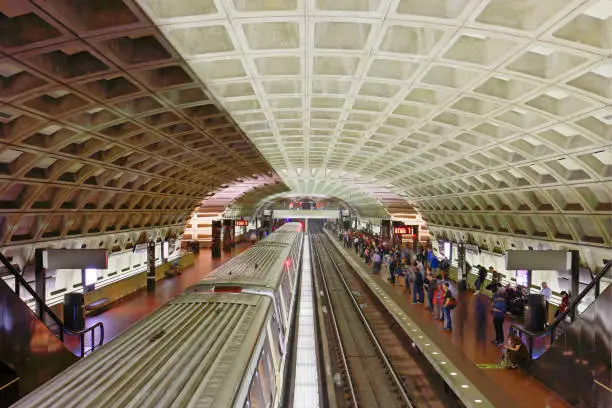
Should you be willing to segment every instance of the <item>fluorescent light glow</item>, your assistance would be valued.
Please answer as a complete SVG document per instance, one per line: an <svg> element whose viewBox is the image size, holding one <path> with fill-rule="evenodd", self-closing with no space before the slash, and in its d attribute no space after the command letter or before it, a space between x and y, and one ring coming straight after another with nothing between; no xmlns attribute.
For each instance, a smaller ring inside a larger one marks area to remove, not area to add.
<svg viewBox="0 0 612 408"><path fill-rule="evenodd" d="M86 286L91 285L96 283L97 279L97 270L95 269L86 269L85 272L85 284Z"/></svg>

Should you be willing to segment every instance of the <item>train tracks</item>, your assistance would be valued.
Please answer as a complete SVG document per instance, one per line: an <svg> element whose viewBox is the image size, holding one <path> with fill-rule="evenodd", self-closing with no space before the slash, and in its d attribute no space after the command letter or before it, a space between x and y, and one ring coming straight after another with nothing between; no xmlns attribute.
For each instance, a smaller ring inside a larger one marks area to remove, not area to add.
<svg viewBox="0 0 612 408"><path fill-rule="evenodd" d="M410 339L394 325L391 317L372 295L367 287L327 240L325 234L311 234L313 240L314 264L322 303L326 310L324 322L330 341L330 355L335 358L331 365L335 373L335 384L342 392L336 392L336 406L341 407L444 407L460 406L450 395L446 394L443 382L428 363L411 345Z"/></svg>

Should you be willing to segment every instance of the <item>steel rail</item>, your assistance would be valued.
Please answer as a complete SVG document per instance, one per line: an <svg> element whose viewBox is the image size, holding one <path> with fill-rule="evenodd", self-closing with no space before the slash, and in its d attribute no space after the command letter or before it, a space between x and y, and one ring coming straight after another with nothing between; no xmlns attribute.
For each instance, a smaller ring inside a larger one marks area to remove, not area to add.
<svg viewBox="0 0 612 408"><path fill-rule="evenodd" d="M340 268L334 260L330 250L324 245L322 245L344 286L350 297L355 308L361 319L361 321L366 329L379 355L385 366L391 375L395 384L398 388L404 401L407 403L410 408L414 408L414 404L406 392L403 385L400 380L385 353L376 336L370 326L358 303L355 299L349 286L341 272Z"/></svg>
<svg viewBox="0 0 612 408"><path fill-rule="evenodd" d="M311 241L311 247L317 256L315 256L317 262L323 288L328 301L329 311L333 326L334 332L337 338L343 365L346 373L351 398L355 407L359 407L358 399L353 384L350 370L344 347L342 343L342 338L340 334L339 327L331 300L331 298L324 273L321 259L318 255L320 251L313 241L314 241L312 237L314 234L310 233L309 238Z"/></svg>

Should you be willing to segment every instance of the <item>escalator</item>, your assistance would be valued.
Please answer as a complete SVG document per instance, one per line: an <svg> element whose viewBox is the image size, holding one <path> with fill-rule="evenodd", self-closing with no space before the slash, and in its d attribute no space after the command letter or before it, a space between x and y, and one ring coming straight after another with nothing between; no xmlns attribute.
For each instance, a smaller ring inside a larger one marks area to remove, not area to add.
<svg viewBox="0 0 612 408"><path fill-rule="evenodd" d="M533 374L567 400L572 406L589 408L594 407L612 407L612 373L611 369L612 355L612 320L610 316L612 309L612 288L611 281L612 273L608 267L598 285L591 288L593 292L599 291L583 298L595 298L588 307L584 308L573 322L563 321L556 327L555 340L544 354L533 363ZM583 309L578 306L577 310Z"/></svg>
<svg viewBox="0 0 612 408"><path fill-rule="evenodd" d="M6 407L53 377L78 360L76 356L64 346L63 342L42 322L22 300L4 281L0 278L0 408Z"/></svg>

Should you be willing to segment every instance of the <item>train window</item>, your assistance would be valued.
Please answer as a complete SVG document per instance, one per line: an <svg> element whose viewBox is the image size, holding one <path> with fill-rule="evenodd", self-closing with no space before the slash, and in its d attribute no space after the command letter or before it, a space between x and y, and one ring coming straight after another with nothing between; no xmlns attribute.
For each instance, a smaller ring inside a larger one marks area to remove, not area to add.
<svg viewBox="0 0 612 408"><path fill-rule="evenodd" d="M272 333L270 337L271 338L275 348L277 351L277 355L280 356L282 352L280 344L281 344L281 337L282 335L277 321L275 317L273 316L271 320L271 333Z"/></svg>
<svg viewBox="0 0 612 408"><path fill-rule="evenodd" d="M265 405L267 407L271 404L272 396L272 384L271 386L272 379L265 360L265 351L263 351L258 364L258 372Z"/></svg>
<svg viewBox="0 0 612 408"><path fill-rule="evenodd" d="M266 408L266 404L265 406L258 373L256 372L253 379L250 389L249 394L249 402L251 408Z"/></svg>
<svg viewBox="0 0 612 408"><path fill-rule="evenodd" d="M279 303L280 317L280 325L283 326L282 323L283 322L288 318L287 316L288 312L285 307L284 296L284 292L282 286L282 282L280 291L279 300L278 305Z"/></svg>
<svg viewBox="0 0 612 408"><path fill-rule="evenodd" d="M286 274L284 280L283 278L282 289L285 306L285 310L289 311L290 309L291 293L289 278ZM287 318L289 318L288 315Z"/></svg>
<svg viewBox="0 0 612 408"><path fill-rule="evenodd" d="M269 341L266 341L262 358L264 362L268 375L270 379L272 398L276 395L276 385L275 372L271 350Z"/></svg>

